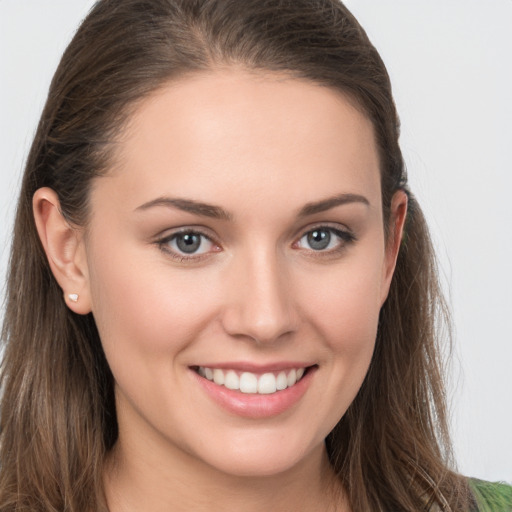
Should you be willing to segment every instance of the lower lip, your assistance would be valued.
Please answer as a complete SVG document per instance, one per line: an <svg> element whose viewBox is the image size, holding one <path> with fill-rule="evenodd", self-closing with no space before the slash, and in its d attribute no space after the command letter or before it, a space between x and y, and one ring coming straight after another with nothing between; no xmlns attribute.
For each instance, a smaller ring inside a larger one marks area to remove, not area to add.
<svg viewBox="0 0 512 512"><path fill-rule="evenodd" d="M293 386L271 394L249 394L243 393L237 390L230 390L224 386L218 385L201 376L191 369L191 371L199 384L215 402L229 412L238 416L255 419L273 417L281 414L293 407L300 400L307 390L313 378L317 367L310 367L303 377Z"/></svg>

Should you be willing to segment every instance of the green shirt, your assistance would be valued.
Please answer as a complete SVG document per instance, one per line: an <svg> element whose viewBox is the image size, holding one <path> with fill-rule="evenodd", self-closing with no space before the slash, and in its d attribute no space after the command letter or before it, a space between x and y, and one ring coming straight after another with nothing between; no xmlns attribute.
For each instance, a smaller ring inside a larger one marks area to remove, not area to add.
<svg viewBox="0 0 512 512"><path fill-rule="evenodd" d="M478 504L477 508L473 508L471 512L512 512L512 486L502 483L495 483L474 479L469 479L470 487L474 494Z"/></svg>

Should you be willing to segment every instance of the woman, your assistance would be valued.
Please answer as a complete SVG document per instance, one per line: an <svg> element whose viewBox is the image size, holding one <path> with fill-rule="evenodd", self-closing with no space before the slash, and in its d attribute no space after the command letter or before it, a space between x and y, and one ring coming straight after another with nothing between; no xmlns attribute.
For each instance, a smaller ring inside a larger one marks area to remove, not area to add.
<svg viewBox="0 0 512 512"><path fill-rule="evenodd" d="M471 510L486 486L469 482L449 470L449 447L434 319L444 315L428 234L420 210L408 188L398 142L398 123L385 66L352 15L337 1L108 0L97 3L68 48L57 71L26 167L16 224L4 336L0 501L2 510L368 510Z"/></svg>

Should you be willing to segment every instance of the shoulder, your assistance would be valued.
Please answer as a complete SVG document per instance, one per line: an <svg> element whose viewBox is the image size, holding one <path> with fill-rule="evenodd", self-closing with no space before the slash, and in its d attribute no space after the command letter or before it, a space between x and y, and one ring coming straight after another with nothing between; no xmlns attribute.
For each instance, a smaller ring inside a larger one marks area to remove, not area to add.
<svg viewBox="0 0 512 512"><path fill-rule="evenodd" d="M472 509L472 512L512 512L512 486L504 483L495 483L474 479L470 479L469 482L470 487L476 499L477 504L476 508Z"/></svg>

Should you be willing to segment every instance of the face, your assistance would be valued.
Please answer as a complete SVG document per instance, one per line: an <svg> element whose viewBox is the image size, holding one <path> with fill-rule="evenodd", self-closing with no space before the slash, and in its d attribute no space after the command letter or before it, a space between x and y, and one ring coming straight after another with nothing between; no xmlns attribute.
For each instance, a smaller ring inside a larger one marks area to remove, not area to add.
<svg viewBox="0 0 512 512"><path fill-rule="evenodd" d="M395 258L384 238L378 158L371 123L338 92L295 79L227 72L186 78L169 85L141 103L120 140L113 167L107 176L96 179L91 194L91 219L84 242L91 307L115 381L121 447L187 459L232 475L269 475L294 467L313 453L324 450L324 439L351 404L366 374L374 347L379 311L387 293Z"/></svg>

